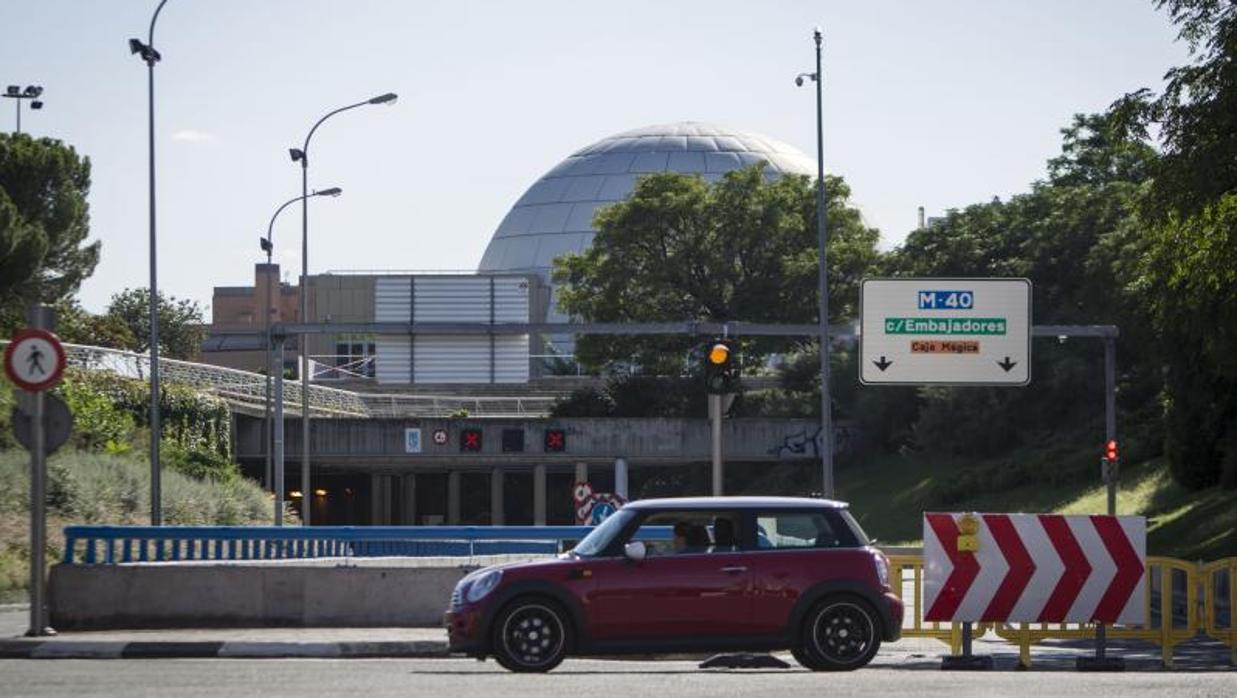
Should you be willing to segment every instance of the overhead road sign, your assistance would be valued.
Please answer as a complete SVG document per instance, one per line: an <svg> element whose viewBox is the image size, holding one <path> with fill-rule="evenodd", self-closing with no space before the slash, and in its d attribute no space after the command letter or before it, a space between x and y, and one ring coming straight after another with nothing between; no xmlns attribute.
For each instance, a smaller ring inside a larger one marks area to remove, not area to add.
<svg viewBox="0 0 1237 698"><path fill-rule="evenodd" d="M923 528L925 576L925 621L998 622L1088 622L1145 624L1146 547L1145 518L1137 516L925 513Z"/></svg>
<svg viewBox="0 0 1237 698"><path fill-rule="evenodd" d="M1025 385L1030 382L1031 281L1020 278L871 278L861 282L860 333L860 379L864 384Z"/></svg>

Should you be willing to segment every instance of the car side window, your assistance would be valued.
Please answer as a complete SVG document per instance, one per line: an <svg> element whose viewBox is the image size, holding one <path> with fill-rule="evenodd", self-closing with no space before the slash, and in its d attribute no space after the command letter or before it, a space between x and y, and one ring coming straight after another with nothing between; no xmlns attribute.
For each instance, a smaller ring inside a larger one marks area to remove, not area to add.
<svg viewBox="0 0 1237 698"><path fill-rule="evenodd" d="M833 548L842 546L844 542L840 540L825 514L810 512L772 512L756 514L756 537L755 544L757 549Z"/></svg>
<svg viewBox="0 0 1237 698"><path fill-rule="evenodd" d="M630 539L644 541L647 556L660 556L723 552L736 550L740 540L739 516L731 512L687 510L655 512L644 518Z"/></svg>

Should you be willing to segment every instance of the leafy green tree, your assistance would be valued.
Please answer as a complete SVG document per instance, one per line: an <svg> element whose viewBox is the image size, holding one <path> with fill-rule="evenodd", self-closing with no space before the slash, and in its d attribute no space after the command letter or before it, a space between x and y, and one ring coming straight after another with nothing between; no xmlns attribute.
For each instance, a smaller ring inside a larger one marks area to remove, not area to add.
<svg viewBox="0 0 1237 698"><path fill-rule="evenodd" d="M1164 153L1155 173L1155 184L1146 210L1150 217L1163 221L1170 212L1186 217L1200 213L1226 196L1237 193L1237 5L1229 0L1157 0L1157 6L1166 10L1179 31L1179 37L1188 44L1193 60L1190 64L1173 68L1167 75L1168 82L1164 93L1150 103L1145 116L1159 124ZM1134 97L1145 100L1150 94L1143 90Z"/></svg>
<svg viewBox="0 0 1237 698"><path fill-rule="evenodd" d="M886 260L888 273L911 276L1023 276L1033 280L1033 321L1038 324L1116 324L1121 328L1121 409L1134 412L1154 404L1161 383L1152 330L1139 296L1126 290L1132 280L1126 277L1142 253L1144 229L1138 218L1139 203L1157 159L1155 151L1123 123L1120 114L1078 115L1063 133L1062 153L1048 162L1048 178L1009 200L974 205L948 216L941 224L913 232ZM1088 425L1082 433L1090 435L1102 418L1100 352L1094 343L1072 341L1062 345L1038 342L1033 353L1032 384L1025 388L941 388L920 391L920 407L911 426L916 444L942 451L988 455L1046 438L1059 438L1075 425ZM887 423L888 415L907 415L869 401L860 415L881 415L886 429L900 430Z"/></svg>
<svg viewBox="0 0 1237 698"><path fill-rule="evenodd" d="M1237 488L1237 334L1237 158L1237 5L1227 0L1157 0L1157 6L1166 10L1191 52L1191 63L1169 70L1166 91L1157 97L1143 89L1118 101L1115 111L1123 113L1130 130L1146 134L1157 125L1162 154L1152 170L1153 180L1139 210L1147 231L1136 246L1140 255L1132 267L1134 281L1129 285L1149 312L1164 364L1166 447L1175 478L1187 487L1202 488L1219 482Z"/></svg>
<svg viewBox="0 0 1237 698"><path fill-rule="evenodd" d="M55 307L57 316L57 333L62 340L70 343L106 347L125 350L132 350L139 344L130 329L118 316L109 314L94 315L85 310L73 298L58 303Z"/></svg>
<svg viewBox="0 0 1237 698"><path fill-rule="evenodd" d="M73 148L53 139L35 139L23 134L0 134L0 331L7 335L23 323L25 306L35 302L53 303L71 297L94 269L99 258L100 242L84 244L89 232L87 195L90 187L90 161L79 156Z"/></svg>
<svg viewBox="0 0 1237 698"><path fill-rule="evenodd" d="M160 292L158 304L160 352L169 358L189 360L198 356L205 335L203 311L196 301L166 297ZM150 325L149 309L150 295L148 288L125 289L113 296L105 314L112 321L119 322L133 339L133 344L128 349L139 353L149 351Z"/></svg>
<svg viewBox="0 0 1237 698"><path fill-rule="evenodd" d="M761 165L731 172L713 184L698 176L673 173L653 174L639 180L631 198L602 209L596 216L597 233L590 248L582 254L561 256L555 263L559 308L574 316L597 322L649 322L682 320L811 323L818 317L816 211L812 180L803 176L786 176L767 182ZM876 265L878 231L864 225L858 211L848 205L850 191L839 177L826 177L829 201L831 314L835 319L855 315L859 279ZM630 360L644 372L675 375L694 364L689 353L694 343L687 338L583 337L577 341L577 356L592 368L608 362ZM765 353L788 346L784 341L761 340L744 343L744 356L750 364Z"/></svg>

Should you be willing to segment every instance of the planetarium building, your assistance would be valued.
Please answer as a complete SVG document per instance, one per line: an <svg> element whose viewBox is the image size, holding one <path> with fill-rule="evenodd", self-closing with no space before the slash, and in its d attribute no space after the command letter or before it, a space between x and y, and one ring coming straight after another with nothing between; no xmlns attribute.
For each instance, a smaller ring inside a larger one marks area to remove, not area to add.
<svg viewBox="0 0 1237 698"><path fill-rule="evenodd" d="M715 181L727 172L761 162L767 163L766 175L772 179L784 174L816 175L815 162L793 147L762 134L700 122L679 122L627 131L601 140L570 155L533 184L514 205L496 229L479 265L480 273L537 273L548 285L553 259L565 253L583 251L591 242L595 233L593 218L599 208L630 196L639 177L650 173L671 172L701 175L706 181ZM567 320L550 305L547 319L555 323Z"/></svg>

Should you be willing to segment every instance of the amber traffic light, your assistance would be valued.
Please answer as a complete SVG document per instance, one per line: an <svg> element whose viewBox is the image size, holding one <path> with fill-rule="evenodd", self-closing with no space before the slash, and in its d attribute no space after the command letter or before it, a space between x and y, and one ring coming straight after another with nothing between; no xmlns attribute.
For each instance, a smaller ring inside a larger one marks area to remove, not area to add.
<svg viewBox="0 0 1237 698"><path fill-rule="evenodd" d="M739 373L738 364L732 341L724 338L714 340L706 346L704 369L707 388L710 393L730 393L736 391Z"/></svg>

